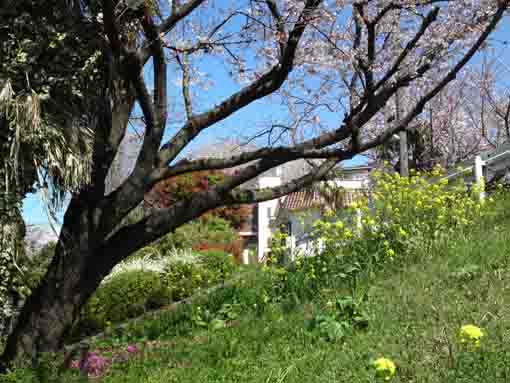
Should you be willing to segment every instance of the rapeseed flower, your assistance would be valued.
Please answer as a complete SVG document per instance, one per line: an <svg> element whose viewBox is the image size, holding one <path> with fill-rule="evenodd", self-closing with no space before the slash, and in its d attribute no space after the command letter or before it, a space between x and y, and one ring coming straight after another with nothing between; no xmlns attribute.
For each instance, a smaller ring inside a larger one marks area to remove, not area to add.
<svg viewBox="0 0 510 383"><path fill-rule="evenodd" d="M388 381L395 375L396 369L394 362L387 358L381 357L374 361L373 364L376 374L377 377L382 378L386 381Z"/></svg>
<svg viewBox="0 0 510 383"><path fill-rule="evenodd" d="M459 335L461 343L471 345L475 347L479 347L480 345L481 338L485 335L482 330L478 327L474 325L463 325L460 330Z"/></svg>

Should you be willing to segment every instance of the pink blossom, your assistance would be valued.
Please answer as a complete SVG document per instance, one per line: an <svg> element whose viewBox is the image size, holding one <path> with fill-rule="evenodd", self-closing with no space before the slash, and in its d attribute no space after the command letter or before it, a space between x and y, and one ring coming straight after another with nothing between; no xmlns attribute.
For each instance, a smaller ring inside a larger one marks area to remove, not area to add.
<svg viewBox="0 0 510 383"><path fill-rule="evenodd" d="M129 346L128 344L127 351L127 352L132 353L134 353L138 351L135 345L130 344Z"/></svg>

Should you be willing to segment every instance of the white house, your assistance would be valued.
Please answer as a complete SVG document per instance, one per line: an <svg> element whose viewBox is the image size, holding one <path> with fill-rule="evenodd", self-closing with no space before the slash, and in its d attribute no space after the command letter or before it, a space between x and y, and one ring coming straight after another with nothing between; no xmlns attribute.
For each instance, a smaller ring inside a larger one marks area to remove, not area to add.
<svg viewBox="0 0 510 383"><path fill-rule="evenodd" d="M311 244L309 240L309 235L312 224L322 216L326 203L323 194L319 192L317 187L312 187L295 192L281 198L259 203L252 206L252 216L250 221L239 233L245 244L245 251L243 255L243 262L255 261L255 259L248 260L249 250L256 250L256 262L263 262L268 252L272 235L276 228L284 226L289 236L289 244L293 250L306 251ZM344 206L348 206L369 188L369 174L372 169L371 165L353 167L343 168L341 177L326 182L344 190L342 204ZM276 168L274 172L258 178L256 187L261 188L279 186L282 182L281 169Z"/></svg>

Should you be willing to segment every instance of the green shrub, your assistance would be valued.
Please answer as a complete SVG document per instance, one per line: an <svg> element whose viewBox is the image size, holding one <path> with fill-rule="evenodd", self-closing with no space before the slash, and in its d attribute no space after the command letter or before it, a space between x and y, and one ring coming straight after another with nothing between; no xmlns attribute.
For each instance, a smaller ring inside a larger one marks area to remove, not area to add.
<svg viewBox="0 0 510 383"><path fill-rule="evenodd" d="M105 328L111 323L121 322L140 315L148 310L156 309L170 303L182 300L191 296L201 290L222 282L231 276L235 269L232 257L228 254L220 252L210 252L206 254L198 255L195 262L179 261L164 263L160 271L127 268L116 273L103 282L85 306L77 329L77 333L91 333Z"/></svg>
<svg viewBox="0 0 510 383"><path fill-rule="evenodd" d="M197 263L180 262L175 262L168 265L164 273L165 282L171 293L171 300L176 301L184 299L192 295L198 290L209 287L224 281L234 272L235 266L230 255L222 252L212 251L205 254L201 254Z"/></svg>
<svg viewBox="0 0 510 383"><path fill-rule="evenodd" d="M210 270L211 272L217 274L213 277L213 281L216 282L224 280L234 272L236 267L232 255L221 251L211 250L201 255L200 260L201 263L206 270Z"/></svg>
<svg viewBox="0 0 510 383"><path fill-rule="evenodd" d="M111 322L120 322L138 316L148 310L160 307L171 302L171 293L161 274L153 271L128 271L116 275L101 285L87 303L83 311L81 325L93 330L105 328Z"/></svg>

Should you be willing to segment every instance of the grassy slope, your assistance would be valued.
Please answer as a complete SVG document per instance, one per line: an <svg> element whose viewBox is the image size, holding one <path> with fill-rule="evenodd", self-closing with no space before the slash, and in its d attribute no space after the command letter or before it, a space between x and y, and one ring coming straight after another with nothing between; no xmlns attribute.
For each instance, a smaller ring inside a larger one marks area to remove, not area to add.
<svg viewBox="0 0 510 383"><path fill-rule="evenodd" d="M190 333L169 337L169 342L147 352L145 356L113 370L103 381L108 382L244 382L371 382L373 374L367 367L368 357L384 355L394 360L398 367L395 382L506 382L510 381L510 258L510 222L501 222L499 227L486 228L465 241L454 240L426 254L419 254L416 261L379 272L370 282L368 307L371 319L368 329L356 332L343 341L335 343L327 342L306 329L305 323L310 314L325 310L318 301L303 305L287 313L276 307L260 317L248 313L233 327L214 331L196 329ZM461 324L473 323L483 327L486 333L481 350L474 353L461 352L456 336Z"/></svg>

